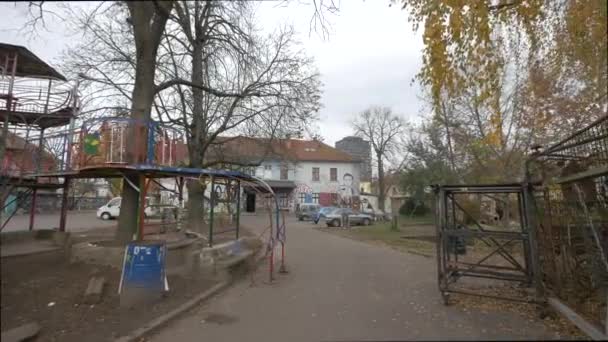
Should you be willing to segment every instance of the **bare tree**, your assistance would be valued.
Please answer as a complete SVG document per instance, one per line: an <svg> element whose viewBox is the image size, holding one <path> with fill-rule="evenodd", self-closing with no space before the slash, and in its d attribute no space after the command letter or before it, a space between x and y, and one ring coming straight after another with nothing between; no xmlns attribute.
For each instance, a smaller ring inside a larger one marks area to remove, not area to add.
<svg viewBox="0 0 608 342"><path fill-rule="evenodd" d="M187 164L192 167L211 167L220 164L218 160L206 157L209 149L218 144L220 135L240 135L264 137L268 143L289 133L299 136L315 119L319 108L320 90L319 78L313 62L299 47L292 28L280 28L269 36L262 36L257 29L250 2L206 2L175 1L162 37L156 58L154 97L151 117L184 132L187 139L189 156ZM132 100L136 71L134 36L128 21L128 13L118 5L92 17L86 13L75 13L76 29L87 28L84 42L66 54L64 68L82 76L86 93L93 94L86 111L93 114L100 108L102 113L122 108ZM203 190L198 182L189 184L189 205L191 213L200 214L203 202ZM199 214L190 221L201 223Z"/></svg>
<svg viewBox="0 0 608 342"><path fill-rule="evenodd" d="M129 63L132 71L132 86L127 87L119 81L104 73L102 69L92 63L81 63L93 70L102 75L102 79L92 79L83 74L84 78L118 89L122 89L121 94L130 100L130 118L141 121L148 121L151 117L151 110L156 90L155 78L157 53L160 42L173 7L173 1L152 1L148 2L140 1L122 1L100 5L91 12L81 17L80 25L89 36L93 37L92 42L98 51L101 46L112 46L116 44L116 40L124 40L125 36L131 42L134 49L126 54L124 49L117 60L111 59L107 61L110 69L114 68L122 62ZM129 185L122 188L122 202L116 239L122 241L127 241L131 240L136 229L139 203L138 190ZM98 17L111 18L109 12L124 20L122 23L111 20L107 26L122 33L116 36L95 30L92 25L102 25L103 21L97 21ZM132 184L137 184L139 188L143 187L136 174L128 173L123 176ZM137 145L134 141L128 141L130 159L135 160ZM140 138L148 132L142 131L130 133L128 139ZM83 55L81 61L86 61L87 56ZM120 50L119 46L109 50Z"/></svg>
<svg viewBox="0 0 608 342"><path fill-rule="evenodd" d="M393 113L391 109L387 107L372 106L359 114L352 124L356 135L370 141L374 154L375 160L377 165L378 181L379 209L385 211L385 202L386 190L384 182L385 174L385 162L391 155L395 153L398 146L399 138L404 132L405 124L401 117Z"/></svg>
<svg viewBox="0 0 608 342"><path fill-rule="evenodd" d="M250 4L242 2L199 2L181 1L175 3L175 16L171 17L166 36L166 43L162 47L164 54L159 61L159 70L165 80L158 85L159 95L157 101L159 117L162 121L175 125L186 132L189 149L189 167L207 167L219 161L205 159L208 150L217 140L221 134L245 132L250 135L272 138L290 132L301 130L316 117L320 99L318 74L313 66L313 62L301 51L296 49L295 33L291 28L280 29L266 39L257 33ZM203 190L198 182L191 182L188 187L192 228L202 220L197 216L203 203Z"/></svg>

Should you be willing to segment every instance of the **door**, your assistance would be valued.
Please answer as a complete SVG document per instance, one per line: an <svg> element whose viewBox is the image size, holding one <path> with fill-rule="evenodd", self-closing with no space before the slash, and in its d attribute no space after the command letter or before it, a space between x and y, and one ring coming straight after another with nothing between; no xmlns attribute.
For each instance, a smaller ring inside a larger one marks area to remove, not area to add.
<svg viewBox="0 0 608 342"><path fill-rule="evenodd" d="M256 195L251 193L248 193L246 196L246 212L255 212L255 205Z"/></svg>
<svg viewBox="0 0 608 342"><path fill-rule="evenodd" d="M108 204L110 215L113 217L118 217L120 213L121 201L120 199L116 201L113 202L115 203Z"/></svg>

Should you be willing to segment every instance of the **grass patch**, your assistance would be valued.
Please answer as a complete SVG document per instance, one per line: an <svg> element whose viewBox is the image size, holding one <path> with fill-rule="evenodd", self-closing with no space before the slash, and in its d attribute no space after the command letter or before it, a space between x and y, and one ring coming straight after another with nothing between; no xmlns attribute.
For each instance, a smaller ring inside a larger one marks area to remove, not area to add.
<svg viewBox="0 0 608 342"><path fill-rule="evenodd" d="M397 230L391 230L391 226L390 222L384 222L369 226L359 226L348 229L334 228L319 228L322 230L356 240L387 246L400 251L409 252L430 257L435 255L435 245L433 242L416 239L404 238L407 234L404 228Z"/></svg>
<svg viewBox="0 0 608 342"><path fill-rule="evenodd" d="M432 215L428 215L417 217L413 217L402 215L400 215L399 219L399 223L401 226L418 225L433 225L434 223L434 219Z"/></svg>

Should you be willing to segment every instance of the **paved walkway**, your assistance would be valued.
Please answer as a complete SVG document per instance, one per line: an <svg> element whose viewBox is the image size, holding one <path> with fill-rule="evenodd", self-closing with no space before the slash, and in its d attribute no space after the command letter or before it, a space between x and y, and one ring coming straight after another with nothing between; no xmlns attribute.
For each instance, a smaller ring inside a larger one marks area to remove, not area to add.
<svg viewBox="0 0 608 342"><path fill-rule="evenodd" d="M179 320L171 324L152 337L152 341L292 341L435 340L542 339L555 338L540 323L532 322L510 313L486 313L443 306L437 289L434 259L402 253L386 248L370 245L314 230L311 223L290 220L288 227L288 265L291 273L280 277L275 284L269 285L262 282L266 274L258 274L256 286L250 286L249 280L242 281L206 304L186 314ZM261 218L247 217L243 220L250 226Z"/></svg>
<svg viewBox="0 0 608 342"><path fill-rule="evenodd" d="M116 226L118 220L110 220L106 221L96 218L96 210L85 210L81 211L68 211L66 230L70 232L79 232L101 227L108 228ZM54 213L35 214L34 229L51 229L59 227L60 215L59 211ZM13 216L1 233L16 231L26 231L29 227L29 214L17 215ZM1 218L6 220L6 214Z"/></svg>

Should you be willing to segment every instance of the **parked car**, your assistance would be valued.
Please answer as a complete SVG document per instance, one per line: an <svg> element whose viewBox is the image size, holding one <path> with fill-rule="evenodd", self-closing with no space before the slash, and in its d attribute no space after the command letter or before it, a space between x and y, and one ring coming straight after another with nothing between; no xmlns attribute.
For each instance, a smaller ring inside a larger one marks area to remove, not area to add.
<svg viewBox="0 0 608 342"><path fill-rule="evenodd" d="M370 225L373 221L373 217L367 214L358 213L349 208L337 208L326 215L326 223L328 227L335 226L342 226L342 218L343 214L348 214L349 225Z"/></svg>
<svg viewBox="0 0 608 342"><path fill-rule="evenodd" d="M307 220L311 220L315 218L320 208L319 204L315 204L303 203L298 206L298 211L297 209L296 215L299 221Z"/></svg>
<svg viewBox="0 0 608 342"><path fill-rule="evenodd" d="M105 220L109 220L118 217L120 213L121 201L121 196L113 198L107 203L101 207L97 211L97 217ZM150 206L150 199L149 196L146 200L146 206L144 210L144 215L147 217L153 216L156 214L156 210Z"/></svg>
<svg viewBox="0 0 608 342"><path fill-rule="evenodd" d="M335 207L322 207L318 210L317 214L314 219L314 223L317 224L320 220L325 218L327 214L336 209L339 209Z"/></svg>

